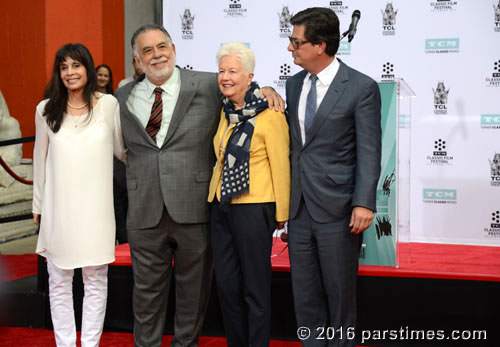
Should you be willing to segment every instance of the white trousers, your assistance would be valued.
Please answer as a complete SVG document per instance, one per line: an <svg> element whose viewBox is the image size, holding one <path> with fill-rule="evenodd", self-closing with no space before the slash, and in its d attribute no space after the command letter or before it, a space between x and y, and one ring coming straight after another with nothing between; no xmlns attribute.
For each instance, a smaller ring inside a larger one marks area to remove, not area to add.
<svg viewBox="0 0 500 347"><path fill-rule="evenodd" d="M75 318L73 304L73 281L74 269L60 269L47 258L47 268L49 276L49 290L50 306L56 343L58 347L76 347L76 335ZM105 314L107 297L107 279L108 265L82 267L82 272L84 287L84 294L82 316L81 343L82 347L98 347L102 332Z"/></svg>

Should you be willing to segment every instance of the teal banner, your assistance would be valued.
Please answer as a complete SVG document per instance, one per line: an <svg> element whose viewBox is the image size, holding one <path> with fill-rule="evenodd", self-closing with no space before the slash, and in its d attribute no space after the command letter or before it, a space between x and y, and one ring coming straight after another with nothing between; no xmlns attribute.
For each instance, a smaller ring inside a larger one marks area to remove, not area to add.
<svg viewBox="0 0 500 347"><path fill-rule="evenodd" d="M397 153L397 115L398 111L397 102L397 89L398 87L396 82L379 83L382 100L381 118L382 136L382 148L381 173L377 189L377 211L371 226L364 233L363 244L360 255L360 264L365 265L373 265L396 266L397 221L396 209L397 203L397 175L396 171Z"/></svg>

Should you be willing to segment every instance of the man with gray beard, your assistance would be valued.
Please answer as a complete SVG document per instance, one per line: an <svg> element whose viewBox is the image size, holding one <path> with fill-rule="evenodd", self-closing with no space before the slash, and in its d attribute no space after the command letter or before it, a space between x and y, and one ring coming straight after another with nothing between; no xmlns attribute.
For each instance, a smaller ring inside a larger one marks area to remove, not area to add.
<svg viewBox="0 0 500 347"><path fill-rule="evenodd" d="M222 104L216 74L212 73L179 69L175 64L175 47L168 32L160 25L148 24L138 29L134 34L131 41L135 59L139 62L145 74L115 92L120 104L123 138L128 149L127 182L129 205L127 219L128 239L130 244L134 279L134 292L133 297L135 346L160 346L165 322L173 259L175 263L176 307L174 330L175 334L170 346L197 346L207 305L213 269L209 238L207 195L215 158L212 147L212 140L217 128ZM280 105L283 110L283 100L271 89L263 87L262 94L272 98L269 105Z"/></svg>

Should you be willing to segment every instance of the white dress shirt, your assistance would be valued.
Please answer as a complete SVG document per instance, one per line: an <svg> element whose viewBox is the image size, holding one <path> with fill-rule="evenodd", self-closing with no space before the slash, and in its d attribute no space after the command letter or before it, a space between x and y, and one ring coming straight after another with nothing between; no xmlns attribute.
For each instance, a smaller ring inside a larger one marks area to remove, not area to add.
<svg viewBox="0 0 500 347"><path fill-rule="evenodd" d="M340 65L339 61L334 56L334 60L327 67L317 74L316 89L317 95L316 106L316 110L318 109L322 101L325 96L330 85L334 79L339 69ZM307 100L307 96L311 88L311 81L310 76L312 75L308 72L304 79L302 90L300 96L298 108L298 114L302 140L302 144L304 144L306 140L304 123L305 119L305 113Z"/></svg>
<svg viewBox="0 0 500 347"><path fill-rule="evenodd" d="M180 72L179 68L175 67L173 73L167 81L159 87L163 88L162 99L163 108L162 113L162 120L160 129L156 136L156 142L158 147L162 146L168 131L168 129L176 103L178 99L181 84L180 77ZM133 88L127 100L127 105L129 109L138 119L145 129L147 126L150 116L153 103L155 99L154 90L157 86L150 82L147 77L146 77Z"/></svg>

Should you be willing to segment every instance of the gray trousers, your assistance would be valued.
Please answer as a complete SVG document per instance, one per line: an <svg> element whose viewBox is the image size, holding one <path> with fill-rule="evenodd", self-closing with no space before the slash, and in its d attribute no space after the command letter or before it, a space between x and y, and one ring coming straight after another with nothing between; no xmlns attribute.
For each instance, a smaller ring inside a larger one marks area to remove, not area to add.
<svg viewBox="0 0 500 347"><path fill-rule="evenodd" d="M177 347L197 346L209 298L213 269L208 224L179 224L172 220L165 207L160 223L154 229L128 230L128 239L130 244L134 281L133 301L134 319L134 331L135 345L139 347L160 347L165 323L171 275L173 270L175 278L176 308L175 312L174 337L170 346Z"/></svg>
<svg viewBox="0 0 500 347"><path fill-rule="evenodd" d="M294 303L298 327L304 327L310 330L310 337L302 340L303 346L356 346L352 338L356 322L356 287L359 259L359 253L363 235L355 235L350 233L349 223L350 215L341 221L329 223L318 223L313 220L303 200L302 200L296 218L289 221L288 232L289 252ZM324 328L324 339L318 339L321 335Z"/></svg>

